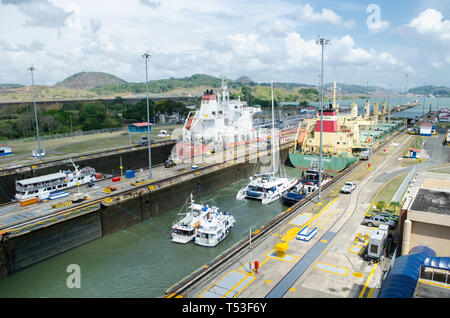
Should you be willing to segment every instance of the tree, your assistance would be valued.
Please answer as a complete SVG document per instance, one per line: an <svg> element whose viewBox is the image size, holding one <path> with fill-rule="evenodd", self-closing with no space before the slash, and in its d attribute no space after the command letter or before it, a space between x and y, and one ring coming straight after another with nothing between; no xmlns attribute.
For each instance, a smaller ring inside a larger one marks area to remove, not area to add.
<svg viewBox="0 0 450 318"><path fill-rule="evenodd" d="M382 212L383 210L387 205L385 201L381 201L377 202L376 206L379 211Z"/></svg>
<svg viewBox="0 0 450 318"><path fill-rule="evenodd" d="M122 113L123 117L123 118L135 121L139 121L146 122L147 120L147 108L146 99L142 99L137 103L133 105L131 105ZM153 114L154 116L154 111L155 103L151 100L149 100L149 104L150 118Z"/></svg>
<svg viewBox="0 0 450 318"><path fill-rule="evenodd" d="M394 208L394 212L397 212L401 205L400 202L395 201L391 201L390 204L390 206Z"/></svg>

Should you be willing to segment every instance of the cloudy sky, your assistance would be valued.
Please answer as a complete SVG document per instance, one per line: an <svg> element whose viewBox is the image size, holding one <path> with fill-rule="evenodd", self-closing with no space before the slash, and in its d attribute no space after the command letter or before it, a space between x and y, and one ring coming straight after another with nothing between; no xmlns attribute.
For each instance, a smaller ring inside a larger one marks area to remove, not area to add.
<svg viewBox="0 0 450 318"><path fill-rule="evenodd" d="M405 74L408 74L408 88L426 83L450 86L450 25L450 1L414 0L380 1L346 0L100 0L0 0L0 83L12 83L29 84L31 78L27 69L31 64L36 68L35 79L37 84L52 85L77 72L86 71L108 72L128 81L145 82L145 64L142 54L149 49L152 56L149 68L149 79L189 76L198 73L235 79L245 74L258 82L274 81L318 84L322 49L315 43L319 35L331 41L325 48L325 82L337 81L350 84L375 85L400 89L406 87Z"/></svg>

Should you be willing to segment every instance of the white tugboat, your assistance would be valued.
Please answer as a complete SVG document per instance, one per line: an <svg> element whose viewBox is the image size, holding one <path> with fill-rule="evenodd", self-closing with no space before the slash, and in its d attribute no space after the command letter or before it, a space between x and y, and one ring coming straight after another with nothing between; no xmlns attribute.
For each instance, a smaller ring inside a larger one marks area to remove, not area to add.
<svg viewBox="0 0 450 318"><path fill-rule="evenodd" d="M257 174L253 177L250 177L250 181L248 185L239 190L236 199L241 200L248 198L261 200L263 204L268 204L282 198L283 194L292 188L295 187L299 180L295 178L290 179L285 177L279 177L275 176L275 158L276 152L274 140L275 133L274 124L274 111L273 88L273 81L271 86L272 98L272 135L271 139L272 143L272 172L261 174Z"/></svg>
<svg viewBox="0 0 450 318"><path fill-rule="evenodd" d="M197 232L202 222L209 221L211 213L217 212L217 207L210 207L207 205L197 204L194 202L192 194L190 196L190 204L184 217L172 225L173 232L171 233L172 241L176 243L180 243L184 244L190 242L197 236Z"/></svg>
<svg viewBox="0 0 450 318"><path fill-rule="evenodd" d="M225 212L220 212L216 210L213 214L212 212L210 219L206 221L202 221L196 237L194 242L198 245L210 247L214 247L226 238L235 222L234 216L228 214Z"/></svg>
<svg viewBox="0 0 450 318"><path fill-rule="evenodd" d="M182 139L176 145L176 157L181 159L221 150L248 142L255 142L259 136L259 131L254 127L253 120L254 113L261 112L261 107L249 107L246 102L239 100L231 100L229 94L226 82L222 78L222 93L217 95L211 89L205 91L199 109L188 114L183 129L183 134Z"/></svg>
<svg viewBox="0 0 450 318"><path fill-rule="evenodd" d="M63 190L65 190L78 185L82 185L96 180L95 173L95 169L88 167L80 169L71 161L74 167L74 171L68 170L42 176L16 181L16 193L13 200L23 200L37 197L40 200L44 200L49 199L51 195Z"/></svg>

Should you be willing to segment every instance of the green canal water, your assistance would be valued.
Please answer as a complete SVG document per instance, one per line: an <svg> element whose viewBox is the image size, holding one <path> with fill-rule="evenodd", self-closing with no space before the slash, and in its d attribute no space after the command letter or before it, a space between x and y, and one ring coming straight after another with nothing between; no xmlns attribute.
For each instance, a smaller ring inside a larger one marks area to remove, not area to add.
<svg viewBox="0 0 450 318"><path fill-rule="evenodd" d="M235 225L227 238L214 248L201 247L191 243L180 245L170 241L170 228L178 213L182 212L181 207L163 213L153 218L83 245L24 269L0 280L0 297L137 297L157 297L163 295L165 290L183 278L210 261L224 251L249 234L250 227L254 230L267 223L286 208L280 200L268 205L262 205L260 201L249 200L239 201L235 199L238 190L247 183L248 179L243 179L210 195L204 196L195 202L203 202L215 205L221 209L231 213L236 219ZM71 264L78 264L81 270L81 288L68 288L66 282L72 272L67 272L67 267ZM300 176L302 170L286 167L287 176Z"/></svg>

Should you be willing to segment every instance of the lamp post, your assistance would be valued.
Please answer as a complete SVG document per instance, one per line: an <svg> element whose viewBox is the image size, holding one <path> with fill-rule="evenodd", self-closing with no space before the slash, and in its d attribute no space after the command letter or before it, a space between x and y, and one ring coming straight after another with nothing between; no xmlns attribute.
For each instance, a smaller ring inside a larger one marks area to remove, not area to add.
<svg viewBox="0 0 450 318"><path fill-rule="evenodd" d="M319 168L319 174L318 187L319 185L318 194L318 203L320 203L321 190L322 172L322 146L323 124L323 76L324 54L324 46L328 44L329 44L330 41L323 38L319 38L316 42L316 44L321 45L322 52L321 71L321 96L320 117L320 147Z"/></svg>
<svg viewBox="0 0 450 318"><path fill-rule="evenodd" d="M147 138L148 142L149 158L149 180L153 179L152 178L151 156L151 150L150 129L150 121L149 102L149 98L148 77L148 69L147 65L148 63L148 59L152 56L147 52L143 54L144 59L145 57L146 73L146 91L147 111L147 133L148 131Z"/></svg>
<svg viewBox="0 0 450 318"><path fill-rule="evenodd" d="M36 127L37 134L38 150L38 155L40 161L41 159L41 154L40 139L39 132L38 121L36 105L36 99L34 87L34 81L33 72L35 69L32 65L29 69L31 73L32 87L33 99L35 115Z"/></svg>

